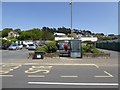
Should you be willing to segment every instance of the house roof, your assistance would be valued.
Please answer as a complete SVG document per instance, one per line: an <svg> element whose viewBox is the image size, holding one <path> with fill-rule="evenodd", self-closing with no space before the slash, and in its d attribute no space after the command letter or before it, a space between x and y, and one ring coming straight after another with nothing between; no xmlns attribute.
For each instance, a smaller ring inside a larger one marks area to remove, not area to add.
<svg viewBox="0 0 120 90"><path fill-rule="evenodd" d="M54 35L61 36L65 36L67 34L61 33L54 33Z"/></svg>

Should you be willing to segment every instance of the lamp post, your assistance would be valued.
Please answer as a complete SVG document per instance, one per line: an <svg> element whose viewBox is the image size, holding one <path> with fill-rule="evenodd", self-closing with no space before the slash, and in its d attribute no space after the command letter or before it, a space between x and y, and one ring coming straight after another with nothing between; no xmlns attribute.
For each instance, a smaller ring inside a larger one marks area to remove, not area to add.
<svg viewBox="0 0 120 90"><path fill-rule="evenodd" d="M71 18L70 16L71 22L71 40L72 38L72 0L70 2L70 12Z"/></svg>

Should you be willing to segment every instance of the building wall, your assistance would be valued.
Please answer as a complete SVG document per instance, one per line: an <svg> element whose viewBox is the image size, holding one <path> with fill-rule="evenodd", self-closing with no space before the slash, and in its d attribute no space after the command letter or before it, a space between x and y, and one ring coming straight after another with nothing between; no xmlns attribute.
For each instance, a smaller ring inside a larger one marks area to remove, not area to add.
<svg viewBox="0 0 120 90"><path fill-rule="evenodd" d="M98 38L96 37L82 37L78 40L85 41L90 41L94 42L98 40ZM55 37L55 41L64 40L70 40L75 38L72 37Z"/></svg>

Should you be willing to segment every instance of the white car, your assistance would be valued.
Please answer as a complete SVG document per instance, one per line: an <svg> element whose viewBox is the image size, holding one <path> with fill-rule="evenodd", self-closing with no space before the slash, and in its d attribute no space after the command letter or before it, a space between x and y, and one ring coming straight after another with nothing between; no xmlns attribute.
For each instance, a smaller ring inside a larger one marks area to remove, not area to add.
<svg viewBox="0 0 120 90"><path fill-rule="evenodd" d="M10 50L17 50L18 49L18 45L16 44L12 44L7 48Z"/></svg>
<svg viewBox="0 0 120 90"><path fill-rule="evenodd" d="M29 44L27 44L26 47L27 50L29 48Z"/></svg>
<svg viewBox="0 0 120 90"><path fill-rule="evenodd" d="M29 49L27 50L36 50L37 48L35 44L29 44L27 48Z"/></svg>
<svg viewBox="0 0 120 90"><path fill-rule="evenodd" d="M23 47L23 45L22 44L18 44L18 49L22 49Z"/></svg>

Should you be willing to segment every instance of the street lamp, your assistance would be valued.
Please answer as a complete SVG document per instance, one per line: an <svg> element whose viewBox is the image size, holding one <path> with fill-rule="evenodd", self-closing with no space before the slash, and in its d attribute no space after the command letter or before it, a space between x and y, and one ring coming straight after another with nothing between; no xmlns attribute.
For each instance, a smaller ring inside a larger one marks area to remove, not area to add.
<svg viewBox="0 0 120 90"><path fill-rule="evenodd" d="M71 18L70 16L71 22L71 40L72 38L72 0L70 2L70 10Z"/></svg>

